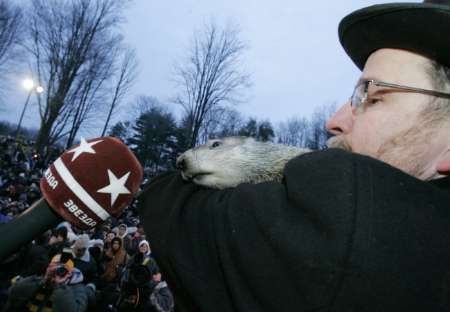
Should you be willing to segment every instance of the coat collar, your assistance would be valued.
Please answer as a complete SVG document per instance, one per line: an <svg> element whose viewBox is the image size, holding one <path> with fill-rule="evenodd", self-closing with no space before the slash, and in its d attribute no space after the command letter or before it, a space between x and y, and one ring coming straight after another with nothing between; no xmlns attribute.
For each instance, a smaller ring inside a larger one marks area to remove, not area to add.
<svg viewBox="0 0 450 312"><path fill-rule="evenodd" d="M446 177L434 180L431 180L430 183L444 190L446 190L450 191L450 176L448 176Z"/></svg>

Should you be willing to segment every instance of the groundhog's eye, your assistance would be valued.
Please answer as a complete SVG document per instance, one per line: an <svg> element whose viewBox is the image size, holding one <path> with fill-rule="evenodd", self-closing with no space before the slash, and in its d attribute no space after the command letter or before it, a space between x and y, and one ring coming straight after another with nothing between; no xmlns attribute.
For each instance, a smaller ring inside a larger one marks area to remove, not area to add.
<svg viewBox="0 0 450 312"><path fill-rule="evenodd" d="M221 145L221 142L219 141L214 142L211 146L211 148L215 148Z"/></svg>

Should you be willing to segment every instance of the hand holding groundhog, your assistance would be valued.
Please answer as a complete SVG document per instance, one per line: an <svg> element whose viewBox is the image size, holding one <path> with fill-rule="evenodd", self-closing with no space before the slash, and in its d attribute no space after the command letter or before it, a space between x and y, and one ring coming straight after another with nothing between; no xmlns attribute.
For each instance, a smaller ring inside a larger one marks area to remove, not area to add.
<svg viewBox="0 0 450 312"><path fill-rule="evenodd" d="M248 137L229 137L225 138L209 140L204 144L189 150L178 157L177 162L177 167L181 172L183 179L190 181L203 186L220 189L230 188L242 183L258 183L266 181L280 181L282 177L284 167L289 160L299 155L309 152L311 150L284 145L265 142L259 142L252 138Z"/></svg>

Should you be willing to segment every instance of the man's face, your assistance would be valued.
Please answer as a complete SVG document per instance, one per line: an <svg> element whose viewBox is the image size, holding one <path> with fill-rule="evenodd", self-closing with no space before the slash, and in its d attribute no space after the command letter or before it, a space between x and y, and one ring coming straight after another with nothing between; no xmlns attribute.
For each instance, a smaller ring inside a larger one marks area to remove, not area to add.
<svg viewBox="0 0 450 312"><path fill-rule="evenodd" d="M119 232L120 237L121 236L125 234L126 230L126 228L121 226L121 227L118 228Z"/></svg>
<svg viewBox="0 0 450 312"><path fill-rule="evenodd" d="M87 248L82 248L78 247L74 249L74 253L76 258L80 258L83 257L84 253L85 255L86 249Z"/></svg>
<svg viewBox="0 0 450 312"><path fill-rule="evenodd" d="M424 123L422 116L423 109L434 99L427 95L372 85L369 88L368 95L369 101L359 109L353 110L349 102L344 105L327 123L327 129L338 136L330 140L330 147L343 147L357 153L376 158L419 178L426 180L436 177L435 160L437 155L445 150L449 140L443 131L434 131L428 127L422 127ZM366 62L361 78L368 80L372 79L384 82L427 89L434 89L427 73L428 59L417 54L403 50L393 49L380 49L373 53Z"/></svg>

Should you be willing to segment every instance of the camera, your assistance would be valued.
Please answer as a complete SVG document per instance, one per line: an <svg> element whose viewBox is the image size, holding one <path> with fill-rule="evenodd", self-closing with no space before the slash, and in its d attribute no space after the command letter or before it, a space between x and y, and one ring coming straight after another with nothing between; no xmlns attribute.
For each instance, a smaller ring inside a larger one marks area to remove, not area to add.
<svg viewBox="0 0 450 312"><path fill-rule="evenodd" d="M55 270L55 275L59 277L63 277L68 273L68 269L63 265L58 265Z"/></svg>

